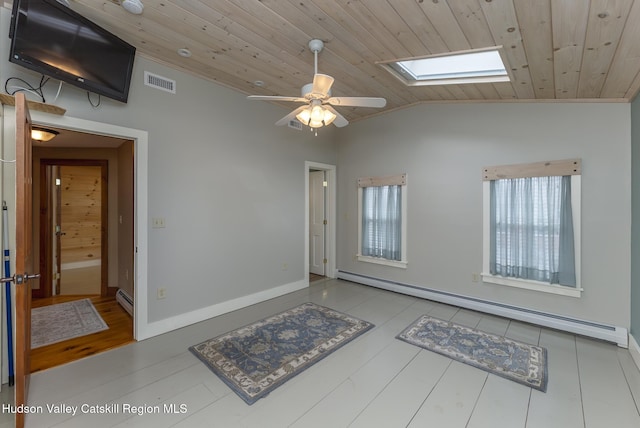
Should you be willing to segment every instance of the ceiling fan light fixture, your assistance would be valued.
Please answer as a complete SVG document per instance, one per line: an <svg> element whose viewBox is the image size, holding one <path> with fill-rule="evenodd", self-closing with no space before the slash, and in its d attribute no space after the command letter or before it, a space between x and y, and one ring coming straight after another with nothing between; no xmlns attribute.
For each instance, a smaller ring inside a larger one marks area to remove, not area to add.
<svg viewBox="0 0 640 428"><path fill-rule="evenodd" d="M31 136L32 140L35 140L43 142L47 142L56 137L60 133L54 130L33 126L31 132Z"/></svg>
<svg viewBox="0 0 640 428"><path fill-rule="evenodd" d="M308 125L310 128L315 129L320 128L325 125L324 124L322 121L315 120L311 120Z"/></svg>
<svg viewBox="0 0 640 428"><path fill-rule="evenodd" d="M311 108L310 118L314 123L321 122L322 122L324 118L324 110L322 106L320 105L316 105Z"/></svg>
<svg viewBox="0 0 640 428"><path fill-rule="evenodd" d="M327 126L331 124L336 119L336 115L332 112L326 109L324 109L324 117L323 121L325 126Z"/></svg>
<svg viewBox="0 0 640 428"><path fill-rule="evenodd" d="M302 123L308 126L311 118L311 108L306 108L296 115L296 118Z"/></svg>
<svg viewBox="0 0 640 428"><path fill-rule="evenodd" d="M296 117L300 122L314 129L329 125L336 119L336 115L328 109L324 108L319 100L313 100L310 106L304 109L297 114Z"/></svg>
<svg viewBox="0 0 640 428"><path fill-rule="evenodd" d="M313 112L313 108L307 108L300 112L296 117L299 121L305 125L309 126L310 128L315 129L319 128L328 124L323 121L324 116L324 112L316 113Z"/></svg>

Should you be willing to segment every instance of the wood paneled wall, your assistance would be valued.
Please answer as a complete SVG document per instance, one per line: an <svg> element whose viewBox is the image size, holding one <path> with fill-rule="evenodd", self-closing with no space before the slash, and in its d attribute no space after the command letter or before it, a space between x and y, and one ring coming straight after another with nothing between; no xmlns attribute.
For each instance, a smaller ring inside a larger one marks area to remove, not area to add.
<svg viewBox="0 0 640 428"><path fill-rule="evenodd" d="M102 193L101 166L62 166L60 171L62 191L61 202L62 226L63 235L61 239L62 263L69 263L101 259L101 225Z"/></svg>

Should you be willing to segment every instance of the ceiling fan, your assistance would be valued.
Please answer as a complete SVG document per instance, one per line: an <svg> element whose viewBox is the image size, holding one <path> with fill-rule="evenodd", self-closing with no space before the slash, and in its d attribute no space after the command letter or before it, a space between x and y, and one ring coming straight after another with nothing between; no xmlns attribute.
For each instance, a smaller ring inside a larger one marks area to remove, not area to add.
<svg viewBox="0 0 640 428"><path fill-rule="evenodd" d="M387 101L383 98L369 97L331 97L331 87L335 79L327 74L318 74L318 53L323 49L324 43L320 40L314 39L309 42L308 46L314 54L314 75L313 82L303 86L300 97L274 96L251 95L246 98L251 100L300 102L306 104L299 107L275 123L279 126L285 125L295 118L303 124L308 126L313 130L332 123L338 127L345 127L349 122L331 106L339 106L362 107L381 108L385 106Z"/></svg>

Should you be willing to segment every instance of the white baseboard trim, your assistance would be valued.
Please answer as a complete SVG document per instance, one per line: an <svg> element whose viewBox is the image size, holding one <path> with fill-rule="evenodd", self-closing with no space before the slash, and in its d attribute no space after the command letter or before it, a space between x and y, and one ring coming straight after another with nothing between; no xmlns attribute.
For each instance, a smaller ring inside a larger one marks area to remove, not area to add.
<svg viewBox="0 0 640 428"><path fill-rule="evenodd" d="M633 360L640 371L640 346L636 340L633 335L629 334L629 350Z"/></svg>
<svg viewBox="0 0 640 428"><path fill-rule="evenodd" d="M478 311L492 314L551 328L612 342L623 348L629 348L629 336L627 328L572 318L566 316L544 312L463 295L456 294L434 289L380 279L354 273L339 271L338 278L383 289Z"/></svg>
<svg viewBox="0 0 640 428"><path fill-rule="evenodd" d="M169 318L146 324L144 331L139 334L138 340L143 340L180 328L249 306L293 292L309 287L309 280L301 280L295 282L279 286L263 291L234 299Z"/></svg>

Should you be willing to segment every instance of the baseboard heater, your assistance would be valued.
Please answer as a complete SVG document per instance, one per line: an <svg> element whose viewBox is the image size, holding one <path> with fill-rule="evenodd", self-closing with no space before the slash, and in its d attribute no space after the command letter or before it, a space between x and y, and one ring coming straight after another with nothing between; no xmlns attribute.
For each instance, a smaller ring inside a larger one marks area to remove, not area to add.
<svg viewBox="0 0 640 428"><path fill-rule="evenodd" d="M628 330L622 327L607 325L529 309L447 292L372 277L344 271L338 271L338 278L387 290L474 310L530 323L594 338L614 343L623 348L628 348Z"/></svg>
<svg viewBox="0 0 640 428"><path fill-rule="evenodd" d="M119 288L116 293L116 300L132 317L133 315L133 300L131 296L125 291L124 290Z"/></svg>

